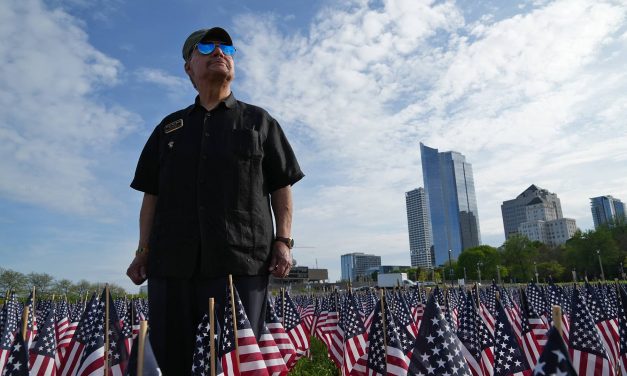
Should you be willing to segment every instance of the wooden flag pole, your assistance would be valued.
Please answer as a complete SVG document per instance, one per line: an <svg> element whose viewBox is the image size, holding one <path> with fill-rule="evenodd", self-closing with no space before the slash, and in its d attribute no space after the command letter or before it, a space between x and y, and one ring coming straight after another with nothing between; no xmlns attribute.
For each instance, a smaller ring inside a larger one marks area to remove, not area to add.
<svg viewBox="0 0 627 376"><path fill-rule="evenodd" d="M32 304L33 310L34 310L36 306L35 301L36 303L36 291L35 286L33 286L32 291Z"/></svg>
<svg viewBox="0 0 627 376"><path fill-rule="evenodd" d="M30 309L28 305L25 305L24 308L22 318L22 336L24 341L26 341L26 336L28 320L29 311Z"/></svg>
<svg viewBox="0 0 627 376"><path fill-rule="evenodd" d="M383 331L384 347L385 354L387 354L387 339L386 320L386 316L384 300L384 294L382 289L380 292L380 301L382 316ZM387 368L387 363L386 365L386 370Z"/></svg>
<svg viewBox="0 0 627 376"><path fill-rule="evenodd" d="M143 376L143 371L145 352L145 340L148 328L148 324L146 320L142 320L140 323L140 327L138 337L138 343L137 366L137 376Z"/></svg>
<svg viewBox="0 0 627 376"><path fill-rule="evenodd" d="M231 294L231 300L230 304L231 304L233 320L234 340L236 356L237 364L237 369L239 369L240 365L238 344L237 325L237 317L235 308L234 295L234 291L232 275L229 273L229 286Z"/></svg>
<svg viewBox="0 0 627 376"><path fill-rule="evenodd" d="M216 360L215 349L215 317L214 312L215 308L214 303L214 298L209 298L209 308L210 334L210 368L211 376L216 376L216 369L215 364Z"/></svg>
<svg viewBox="0 0 627 376"><path fill-rule="evenodd" d="M552 315L553 325L561 336L562 334L562 316L561 307L558 305L553 305L552 308Z"/></svg>
<svg viewBox="0 0 627 376"><path fill-rule="evenodd" d="M109 366L109 345L110 347L109 338L109 308L110 310L109 303L109 287L107 283L105 286L105 329L104 336L105 340L104 355L104 376L108 376Z"/></svg>

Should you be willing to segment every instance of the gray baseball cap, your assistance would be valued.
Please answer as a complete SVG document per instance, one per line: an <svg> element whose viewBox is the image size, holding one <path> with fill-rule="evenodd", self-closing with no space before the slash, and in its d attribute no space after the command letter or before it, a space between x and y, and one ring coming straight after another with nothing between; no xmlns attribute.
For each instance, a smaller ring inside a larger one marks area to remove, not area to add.
<svg viewBox="0 0 627 376"><path fill-rule="evenodd" d="M188 36L184 43L182 50L182 55L184 60L188 60L196 45L200 42L204 40L220 41L226 45L233 45L232 40L230 36L226 30L220 27L214 27L209 29L202 29L195 31Z"/></svg>

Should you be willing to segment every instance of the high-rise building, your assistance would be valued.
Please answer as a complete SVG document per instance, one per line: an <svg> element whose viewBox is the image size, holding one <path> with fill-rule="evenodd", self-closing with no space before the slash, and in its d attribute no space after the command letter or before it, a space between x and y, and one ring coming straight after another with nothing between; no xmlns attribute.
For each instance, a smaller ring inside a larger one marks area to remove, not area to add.
<svg viewBox="0 0 627 376"><path fill-rule="evenodd" d="M577 229L575 220L570 218L563 218L562 210L560 201L556 194L532 185L514 199L504 201L501 207L506 238L509 238L517 234L524 235L530 240L537 241L554 246L563 244L574 235Z"/></svg>
<svg viewBox="0 0 627 376"><path fill-rule="evenodd" d="M615 198L609 195L591 198L591 208L595 229L602 225L610 225L617 221L623 221L627 219L624 203L619 199Z"/></svg>
<svg viewBox="0 0 627 376"><path fill-rule="evenodd" d="M465 156L455 151L440 152L436 149L428 147L420 143L423 177L430 216L435 258L435 265L441 265L448 260L450 249L453 257L457 257L464 249L478 246L481 242L478 212L471 164L466 162Z"/></svg>
<svg viewBox="0 0 627 376"><path fill-rule="evenodd" d="M428 205L424 188L421 187L405 193L408 227L411 267L433 268L434 264L434 260L432 236L430 222Z"/></svg>
<svg viewBox="0 0 627 376"><path fill-rule="evenodd" d="M341 255L341 276L342 280L356 281L360 277L371 277L367 274L367 270L371 268L378 268L381 264L381 256L371 255L360 253L350 253L348 254Z"/></svg>
<svg viewBox="0 0 627 376"><path fill-rule="evenodd" d="M532 217L540 215L544 212L547 217L552 217L552 219L562 218L561 204L559 199L556 194L548 192L548 190L539 188L533 184L514 199L504 201L501 207L506 239L516 234L519 234L519 228L520 224L529 220L527 216L527 205L531 203L534 199L539 198L543 205L535 207L535 213L531 213Z"/></svg>

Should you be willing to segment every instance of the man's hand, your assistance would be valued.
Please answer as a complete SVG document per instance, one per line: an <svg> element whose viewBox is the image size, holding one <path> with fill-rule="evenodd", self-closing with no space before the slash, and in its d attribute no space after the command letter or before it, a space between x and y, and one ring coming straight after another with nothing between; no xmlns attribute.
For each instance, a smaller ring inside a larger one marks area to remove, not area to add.
<svg viewBox="0 0 627 376"><path fill-rule="evenodd" d="M148 262L148 256L147 252L143 252L138 255L137 254L128 268L126 273L130 278L136 285L141 285L146 279L146 269Z"/></svg>
<svg viewBox="0 0 627 376"><path fill-rule="evenodd" d="M287 276L292 266L292 262L291 251L288 246L284 243L279 241L274 241L272 248L272 257L270 265L269 270L275 277L279 278L283 278Z"/></svg>

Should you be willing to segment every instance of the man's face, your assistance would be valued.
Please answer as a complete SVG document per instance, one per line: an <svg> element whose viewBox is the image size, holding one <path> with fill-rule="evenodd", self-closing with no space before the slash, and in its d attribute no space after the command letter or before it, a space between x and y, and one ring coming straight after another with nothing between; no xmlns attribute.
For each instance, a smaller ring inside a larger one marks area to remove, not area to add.
<svg viewBox="0 0 627 376"><path fill-rule="evenodd" d="M224 54L219 46L220 41L210 41L204 43L213 43L217 46L210 54L206 55L201 54L196 47L193 51L190 58L185 64L185 70L197 87L204 81L226 81L230 82L233 81L235 69L233 57Z"/></svg>

